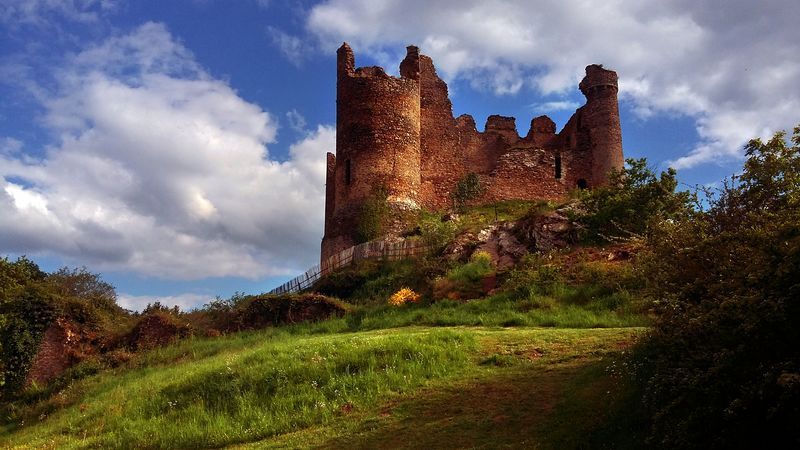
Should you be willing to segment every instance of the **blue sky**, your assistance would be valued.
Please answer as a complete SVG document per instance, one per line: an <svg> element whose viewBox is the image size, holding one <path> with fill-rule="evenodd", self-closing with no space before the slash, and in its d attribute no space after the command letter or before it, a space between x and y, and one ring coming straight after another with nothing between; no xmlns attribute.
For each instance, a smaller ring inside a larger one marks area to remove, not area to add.
<svg viewBox="0 0 800 450"><path fill-rule="evenodd" d="M322 232L325 153L335 147L335 49L345 40L354 48L357 65L381 65L394 74L408 44L418 44L448 83L455 114L472 113L480 127L490 113L514 116L523 135L531 118L546 113L561 127L583 100L576 87L586 64L600 63L619 72L624 151L628 157L647 157L655 168L676 167L684 185L712 185L741 167L743 145L749 137L764 136L800 123L800 4L793 0L735 1L537 1L344 0L310 1L256 0L135 1L131 0L0 0L0 255L28 255L49 271L64 265L88 267L116 285L122 305L135 309L153 300L189 307L238 291L253 293L266 291L316 262Z"/></svg>

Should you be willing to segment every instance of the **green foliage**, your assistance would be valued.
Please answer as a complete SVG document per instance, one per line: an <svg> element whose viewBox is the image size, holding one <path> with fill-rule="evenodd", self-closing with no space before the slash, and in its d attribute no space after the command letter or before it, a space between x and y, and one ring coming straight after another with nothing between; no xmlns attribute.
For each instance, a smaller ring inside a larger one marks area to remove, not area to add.
<svg viewBox="0 0 800 450"><path fill-rule="evenodd" d="M5 395L17 394L23 386L29 369L45 331L56 318L63 318L84 328L109 336L120 331L130 325L130 316L116 304L116 295L112 286L102 281L99 275L89 273L85 268L75 269L64 268L50 274L42 272L36 264L22 256L13 263L6 258L0 259L0 344L0 374Z"/></svg>
<svg viewBox="0 0 800 450"><path fill-rule="evenodd" d="M365 260L360 261L349 267L339 270L320 280L313 286L312 290L321 294L343 299L352 304L382 304L392 294L403 287L408 287L424 295L430 291L428 280L442 274L446 268L441 266L438 261L424 258L393 261Z"/></svg>
<svg viewBox="0 0 800 450"><path fill-rule="evenodd" d="M589 241L598 242L613 240L620 238L629 238L633 235L645 236L654 225L666 220L680 218L687 214L694 199L693 195L686 191L674 192L677 186L676 171L671 168L657 176L648 168L646 159L626 159L627 167L621 171L611 171L609 185L586 191L583 200L588 213L580 219L586 227L586 237Z"/></svg>
<svg viewBox="0 0 800 450"><path fill-rule="evenodd" d="M649 289L661 315L653 334L637 351L638 375L644 390L644 403L651 415L650 442L660 447L731 448L791 448L800 443L800 413L796 405L800 404L800 299L800 126L789 144L781 132L766 142L756 139L747 144L744 172L725 185L717 197L710 200L710 209L664 221L651 231L650 254L642 258Z"/></svg>
<svg viewBox="0 0 800 450"><path fill-rule="evenodd" d="M469 262L454 267L447 271L446 275L435 280L434 287L434 298L463 299L479 298L486 294L484 281L487 277L494 276L495 272L495 267L490 255L485 252L480 251L473 253Z"/></svg>
<svg viewBox="0 0 800 450"><path fill-rule="evenodd" d="M484 193L485 189L481 184L478 176L476 173L470 172L460 179L457 183L454 190L451 194L451 199L456 210L463 211L469 201L479 198Z"/></svg>
<svg viewBox="0 0 800 450"><path fill-rule="evenodd" d="M288 335L277 332L242 334L213 340L194 340L148 353L147 365L120 373L100 375L65 392L57 414L40 413L39 417L19 412L7 430L14 432L11 446L36 447L47 445L58 447L87 446L101 448L196 448L219 447L264 439L315 425L330 424L347 409L361 411L376 406L394 393L408 392L430 383L432 379L457 376L472 369L471 353L476 351L476 340L470 333L434 330L423 332L346 334L331 336Z"/></svg>
<svg viewBox="0 0 800 450"><path fill-rule="evenodd" d="M429 250L430 255L440 255L444 249L455 237L459 227L459 223L454 220L443 221L440 215L437 214L423 213L419 223L420 232L422 241Z"/></svg>
<svg viewBox="0 0 800 450"><path fill-rule="evenodd" d="M358 220L353 237L356 244L367 242L382 236L384 234L391 212L387 201L388 193L385 188L379 188L366 199L359 212Z"/></svg>

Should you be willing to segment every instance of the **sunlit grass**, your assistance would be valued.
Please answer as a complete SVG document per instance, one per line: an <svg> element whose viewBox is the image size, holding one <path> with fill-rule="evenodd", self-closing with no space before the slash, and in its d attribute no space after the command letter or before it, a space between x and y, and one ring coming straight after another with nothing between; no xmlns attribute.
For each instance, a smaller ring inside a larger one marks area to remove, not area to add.
<svg viewBox="0 0 800 450"><path fill-rule="evenodd" d="M327 336L300 336L253 334L214 341L199 340L147 355L139 364L157 364L125 371L108 372L76 382L62 396L72 398L74 402L41 415L30 423L18 423L3 430L13 433L4 445L27 447L55 446L63 447L208 447L255 440L328 421L347 410L372 406L391 393L403 393L437 377L451 376L467 369L469 357L476 344L469 333L442 330L426 331L408 330L402 333L373 332Z"/></svg>

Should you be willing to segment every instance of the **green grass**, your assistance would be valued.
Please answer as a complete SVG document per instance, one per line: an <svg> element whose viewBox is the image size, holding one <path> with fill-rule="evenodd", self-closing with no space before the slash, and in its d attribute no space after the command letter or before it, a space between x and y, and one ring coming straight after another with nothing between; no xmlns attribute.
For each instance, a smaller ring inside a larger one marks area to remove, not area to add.
<svg viewBox="0 0 800 450"><path fill-rule="evenodd" d="M255 440L330 421L344 408L363 408L373 405L391 393L401 393L424 384L430 379L457 374L469 368L469 356L476 346L470 333L444 330L406 330L402 332L375 332L326 336L274 336L254 334L221 339L209 346L206 340L185 343L167 351L156 352L146 358L147 366L105 373L79 381L56 396L64 398L62 408L52 404L50 410L7 427L2 431L11 434L3 444L7 446L76 448L93 447L209 447ZM231 344L223 350L218 345Z"/></svg>
<svg viewBox="0 0 800 450"><path fill-rule="evenodd" d="M468 301L440 301L430 305L409 305L398 307L383 306L358 310L343 319L354 329L366 330L416 325L443 326L497 326L501 327L524 326L536 326L560 328L604 328L646 326L650 323L646 317L623 308L617 309L608 309L599 304L593 307L571 304L563 304L547 297L539 297L526 300L516 300L505 293L486 298Z"/></svg>
<svg viewBox="0 0 800 450"><path fill-rule="evenodd" d="M627 345L641 329L452 328L448 329L415 327L353 333L331 333L324 323L247 333L214 339L192 339L144 354L127 366L81 379L49 399L17 412L18 420L0 430L0 446L14 448L130 448L213 447L252 443L256 446L298 447L319 446L335 448L352 441L354 448L369 448L382 442L402 444L404 433L418 434L419 442L441 447L447 442L472 442L476 447L493 442L523 443L547 422L537 418L543 411L540 402L521 407L520 400L546 394L550 406L561 395L559 390L586 365L618 351L621 345ZM535 439L540 443L559 433L548 431ZM501 428L509 432L504 441L489 441L500 438Z"/></svg>
<svg viewBox="0 0 800 450"><path fill-rule="evenodd" d="M530 329L498 330L473 329L480 347L477 367L460 377L445 379L407 394L392 398L376 408L359 411L349 416L292 433L245 445L239 448L341 448L360 449L383 448L554 448L594 448L602 445L586 446L587 442L604 443L613 448L616 440L598 441L606 417L614 412L608 408L608 402L620 396L623 388L605 370L642 329L568 330ZM621 426L611 438L624 440L639 434L624 423L617 423ZM501 365L486 362L504 361Z"/></svg>

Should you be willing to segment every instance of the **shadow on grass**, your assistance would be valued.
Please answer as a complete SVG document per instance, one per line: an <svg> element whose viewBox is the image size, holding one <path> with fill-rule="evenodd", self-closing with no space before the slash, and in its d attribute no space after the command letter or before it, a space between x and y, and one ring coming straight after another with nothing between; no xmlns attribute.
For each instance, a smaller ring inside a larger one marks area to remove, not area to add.
<svg viewBox="0 0 800 450"><path fill-rule="evenodd" d="M418 448L454 449L459 448L534 448L551 449L608 448L642 448L640 431L641 425L634 416L628 416L630 403L635 401L630 390L605 373L607 361L583 361L561 365L551 370L540 366L512 367L491 376L473 379L468 382L435 390L425 390L414 398L385 406L378 414L365 419L352 433L329 440L319 447L328 449L341 448L359 449Z"/></svg>

